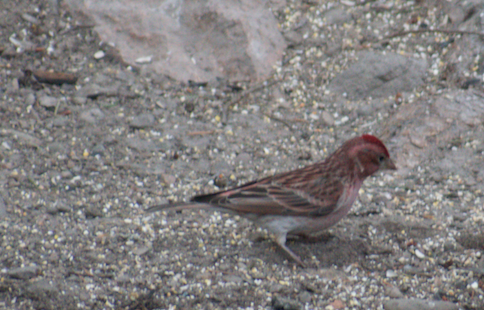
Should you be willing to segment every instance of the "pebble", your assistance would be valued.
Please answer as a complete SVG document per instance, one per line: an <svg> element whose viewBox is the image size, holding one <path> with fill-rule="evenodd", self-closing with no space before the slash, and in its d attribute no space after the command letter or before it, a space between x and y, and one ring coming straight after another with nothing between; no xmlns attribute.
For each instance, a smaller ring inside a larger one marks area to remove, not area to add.
<svg viewBox="0 0 484 310"><path fill-rule="evenodd" d="M346 9L340 8L336 8L329 10L324 13L323 17L329 25L330 24L343 24L348 22L351 21L352 17L351 13L349 13Z"/></svg>
<svg viewBox="0 0 484 310"><path fill-rule="evenodd" d="M10 269L11 270L7 271L7 275L11 278L19 279L24 280L30 279L35 277L39 274L40 270L40 268L36 266L28 266L26 267L22 267Z"/></svg>
<svg viewBox="0 0 484 310"><path fill-rule="evenodd" d="M21 15L21 16L24 20L33 24L38 24L40 23L38 19L35 17L29 14L25 13L24 13L22 14Z"/></svg>
<svg viewBox="0 0 484 310"><path fill-rule="evenodd" d="M150 249L150 247L145 246L141 246L137 248L132 251L133 254L140 256L146 254Z"/></svg>
<svg viewBox="0 0 484 310"><path fill-rule="evenodd" d="M5 217L7 215L7 211L6 206L4 199L3 199L0 194L0 217Z"/></svg>
<svg viewBox="0 0 484 310"><path fill-rule="evenodd" d="M6 141L3 141L1 144L3 148L7 149L8 150L12 149L11 148L10 144Z"/></svg>
<svg viewBox="0 0 484 310"><path fill-rule="evenodd" d="M69 170L64 170L63 172L62 170L60 174L61 178L65 179L69 179L72 178L73 175L72 174Z"/></svg>
<svg viewBox="0 0 484 310"><path fill-rule="evenodd" d="M53 215L60 213L66 212L70 212L71 210L71 208L63 202L55 202L57 203L49 204L47 205L46 210L47 213Z"/></svg>
<svg viewBox="0 0 484 310"><path fill-rule="evenodd" d="M46 95L39 97L39 104L44 107L47 108L53 108L57 106L58 102L57 98L50 96Z"/></svg>
<svg viewBox="0 0 484 310"><path fill-rule="evenodd" d="M386 271L386 277L389 278L394 278L398 276L398 274L393 270L390 269Z"/></svg>
<svg viewBox="0 0 484 310"><path fill-rule="evenodd" d="M34 93L29 93L26 97L25 99L25 103L30 106L34 104L35 104L36 98Z"/></svg>
<svg viewBox="0 0 484 310"><path fill-rule="evenodd" d="M339 309L343 309L345 308L345 304L340 300L338 299L336 300L329 305L331 305L333 309L337 310Z"/></svg>
<svg viewBox="0 0 484 310"><path fill-rule="evenodd" d="M272 300L272 309L277 310L297 310L301 309L301 307L298 302L288 298L284 298L279 296L275 296Z"/></svg>
<svg viewBox="0 0 484 310"><path fill-rule="evenodd" d="M140 152L154 152L158 150L159 149L158 147L154 142L146 140L141 140L137 138L127 138L126 141L127 146Z"/></svg>
<svg viewBox="0 0 484 310"><path fill-rule="evenodd" d="M136 59L135 62L139 64L142 64L151 63L152 59L152 58L151 54L150 56L141 57Z"/></svg>
<svg viewBox="0 0 484 310"><path fill-rule="evenodd" d="M323 124L327 125L328 126L334 126L335 122L335 121L333 117L329 112L325 111L323 111L321 116Z"/></svg>
<svg viewBox="0 0 484 310"><path fill-rule="evenodd" d="M38 147L42 144L41 140L33 136L16 130L10 129L3 129L5 130L0 130L0 135L5 135L9 134L11 135L21 143L28 146L33 147Z"/></svg>
<svg viewBox="0 0 484 310"><path fill-rule="evenodd" d="M92 150L92 152L91 150L92 155L102 155L104 154L106 150L103 144L102 143L98 143L100 144L95 145Z"/></svg>
<svg viewBox="0 0 484 310"><path fill-rule="evenodd" d="M479 286L477 281L476 281L472 283L471 283L470 287L475 290L478 290Z"/></svg>
<svg viewBox="0 0 484 310"><path fill-rule="evenodd" d="M176 181L176 177L172 175L163 173L161 176L164 183L168 185L174 184Z"/></svg>
<svg viewBox="0 0 484 310"><path fill-rule="evenodd" d="M95 206L89 206L85 208L84 212L85 216L87 219L98 218L103 217L103 213L101 209Z"/></svg>
<svg viewBox="0 0 484 310"><path fill-rule="evenodd" d="M419 258L421 259L425 258L425 254L423 254L420 250L416 249L415 251L415 255Z"/></svg>
<svg viewBox="0 0 484 310"><path fill-rule="evenodd" d="M392 298L401 298L405 296L403 294L398 287L391 285L389 286L385 286L385 295Z"/></svg>
<svg viewBox="0 0 484 310"><path fill-rule="evenodd" d="M96 123L103 119L105 116L105 114L98 108L91 108L80 113L80 114L79 118L84 121L90 123Z"/></svg>
<svg viewBox="0 0 484 310"><path fill-rule="evenodd" d="M85 96L73 96L71 99L74 104L83 105L87 102L87 97Z"/></svg>
<svg viewBox="0 0 484 310"><path fill-rule="evenodd" d="M312 295L311 293L307 291L304 291L299 294L299 300L303 303L310 303L312 300Z"/></svg>
<svg viewBox="0 0 484 310"><path fill-rule="evenodd" d="M133 118L130 123L130 127L132 128L139 129L150 127L155 123L155 117L151 114L146 113L133 117Z"/></svg>
<svg viewBox="0 0 484 310"><path fill-rule="evenodd" d="M44 280L45 279L38 281L37 281L30 284L26 289L28 295L32 297L41 299L46 297L47 296L54 296L58 293L58 289L56 283L52 281Z"/></svg>
<svg viewBox="0 0 484 310"><path fill-rule="evenodd" d="M224 275L222 278L223 281L227 283L234 283L238 285L241 285L243 283L243 279L239 276L235 275Z"/></svg>
<svg viewBox="0 0 484 310"><path fill-rule="evenodd" d="M69 117L63 116L58 116L53 119L52 125L56 127L62 127L66 126L69 122Z"/></svg>
<svg viewBox="0 0 484 310"><path fill-rule="evenodd" d="M104 58L105 56L105 55L104 51L100 50L94 53L94 58L99 60L100 59Z"/></svg>
<svg viewBox="0 0 484 310"><path fill-rule="evenodd" d="M421 269L410 265L406 265L403 267L403 271L408 274L415 275L420 275L424 274L424 271Z"/></svg>

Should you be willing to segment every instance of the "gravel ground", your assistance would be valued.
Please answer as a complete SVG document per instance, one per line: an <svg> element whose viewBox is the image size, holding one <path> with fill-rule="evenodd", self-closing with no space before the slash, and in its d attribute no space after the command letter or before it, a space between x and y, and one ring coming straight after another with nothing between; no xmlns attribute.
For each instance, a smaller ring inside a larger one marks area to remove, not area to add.
<svg viewBox="0 0 484 310"><path fill-rule="evenodd" d="M484 309L484 247L482 193L483 150L482 122L466 127L458 141L435 142L435 153L410 167L399 144L405 128L392 128L392 116L416 102L434 102L437 95L457 95L481 97L480 57L474 53L483 44L476 36L445 33L424 33L385 37L396 31L437 27L451 29L460 11L469 13L469 5L459 1L450 9L442 8L438 1L366 2L288 1L287 7L275 13L290 44L283 61L272 78L259 84L232 84L184 85L165 78L142 74L109 56L96 61L94 55L100 48L108 51L90 28L77 27L67 31L75 22L63 5L57 11L42 1L1 2L0 115L0 237L0 309L413 309L413 299L442 302L440 309ZM312 240L294 240L287 243L310 266L303 270L287 259L266 233L244 219L206 211L147 214L142 211L151 205L186 199L197 193L214 191L321 160L348 138L367 132L383 137L401 169L395 173L377 175L367 180L351 213L335 227ZM391 99L350 101L328 90L328 82L355 61L357 51L365 49L397 53L429 60L426 82L415 90ZM40 84L26 76L24 69L69 72L79 77L76 86ZM475 3L473 14L461 18L461 23L471 20L482 9ZM461 24L468 30L481 31L477 23ZM390 302L404 298L406 308L399 308ZM460 89L476 84L473 93ZM460 57L459 64L450 68L451 60ZM466 159L474 160L471 168Z"/></svg>

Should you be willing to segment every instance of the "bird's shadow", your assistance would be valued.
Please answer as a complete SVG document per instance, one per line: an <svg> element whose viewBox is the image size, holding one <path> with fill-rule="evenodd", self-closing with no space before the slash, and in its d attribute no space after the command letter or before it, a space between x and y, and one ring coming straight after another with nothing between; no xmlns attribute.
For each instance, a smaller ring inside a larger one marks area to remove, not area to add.
<svg viewBox="0 0 484 310"><path fill-rule="evenodd" d="M371 248L366 240L352 236L342 236L327 232L314 236L289 236L286 245L298 255L309 268L327 268L335 265L340 267L363 261L367 255L372 254ZM261 236L254 241L253 248L254 254L268 263L295 265L295 263L287 256L285 252L278 247L276 243L269 238Z"/></svg>

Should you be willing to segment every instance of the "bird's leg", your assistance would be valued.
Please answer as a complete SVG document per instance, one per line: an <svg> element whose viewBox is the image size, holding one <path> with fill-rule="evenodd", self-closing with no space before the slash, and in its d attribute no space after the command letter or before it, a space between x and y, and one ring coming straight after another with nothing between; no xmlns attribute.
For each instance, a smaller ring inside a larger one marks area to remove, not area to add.
<svg viewBox="0 0 484 310"><path fill-rule="evenodd" d="M278 234L280 235L276 235L275 241L294 261L302 267L305 268L306 266L302 261L299 256L298 256L285 245L286 241L286 234Z"/></svg>

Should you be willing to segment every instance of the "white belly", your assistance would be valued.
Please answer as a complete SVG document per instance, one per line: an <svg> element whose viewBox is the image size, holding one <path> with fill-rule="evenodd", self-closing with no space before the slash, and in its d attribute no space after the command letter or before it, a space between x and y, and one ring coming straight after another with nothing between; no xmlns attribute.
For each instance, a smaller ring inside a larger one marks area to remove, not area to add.
<svg viewBox="0 0 484 310"><path fill-rule="evenodd" d="M314 217L298 216L291 216L269 215L261 216L256 219L253 219L257 224L267 229L277 235L286 233L289 234L309 234L318 232L326 229L334 225L338 222L349 212L357 197L360 186L349 187L349 190L341 196L346 198L338 200L338 205L333 212L325 216Z"/></svg>

